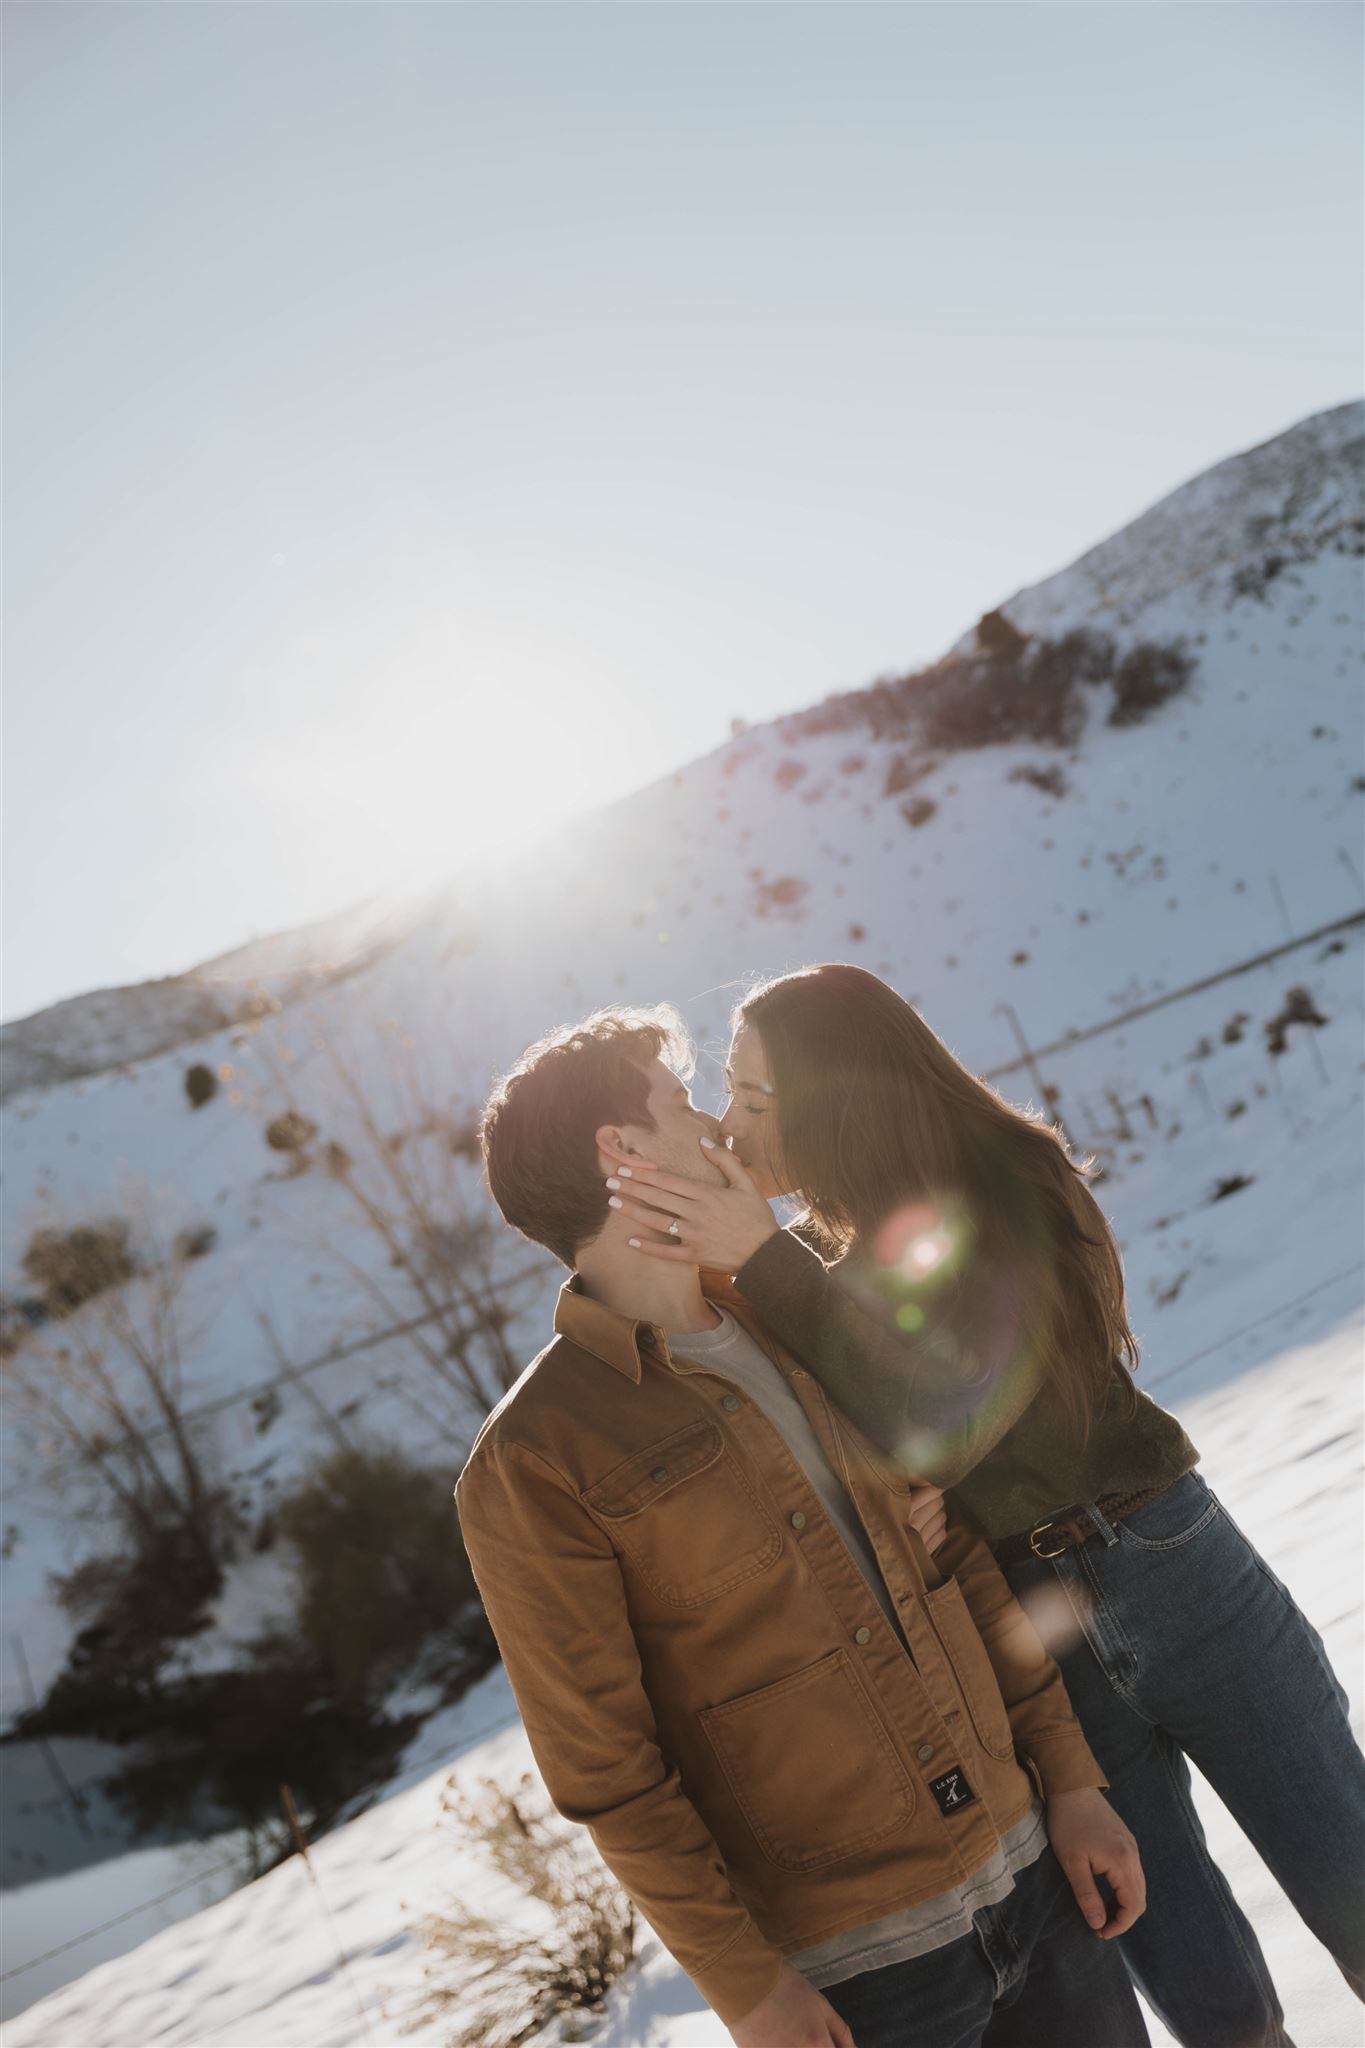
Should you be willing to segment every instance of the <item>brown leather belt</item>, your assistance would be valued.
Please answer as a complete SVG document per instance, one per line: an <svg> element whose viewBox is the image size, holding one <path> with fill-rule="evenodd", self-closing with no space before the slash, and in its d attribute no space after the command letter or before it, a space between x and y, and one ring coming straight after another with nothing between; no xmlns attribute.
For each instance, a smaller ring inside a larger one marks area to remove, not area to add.
<svg viewBox="0 0 1365 2048"><path fill-rule="evenodd" d="M998 1563L1004 1564L1030 1558L1049 1559L1102 1533L1099 1526L1092 1518L1087 1506L1079 1504L1037 1522L1031 1529L1011 1535L991 1545ZM1131 1492L1109 1494L1098 1497L1094 1505L1111 1525L1168 1490L1164 1484Z"/></svg>

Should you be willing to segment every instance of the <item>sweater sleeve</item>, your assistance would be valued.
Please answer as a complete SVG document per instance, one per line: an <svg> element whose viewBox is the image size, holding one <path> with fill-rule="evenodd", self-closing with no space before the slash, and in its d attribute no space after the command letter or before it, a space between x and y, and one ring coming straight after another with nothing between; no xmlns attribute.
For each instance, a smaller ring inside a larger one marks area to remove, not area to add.
<svg viewBox="0 0 1365 2048"><path fill-rule="evenodd" d="M812 1372L838 1407L905 1471L947 1488L958 1484L1013 1426L1040 1388L1040 1373L1018 1343L1008 1300L1003 1300L987 1356L962 1356L948 1330L936 1327L930 1312L910 1318L921 1325L912 1330L897 1324L895 1303L862 1298L788 1229L770 1236L734 1277L736 1285L770 1332ZM990 1319L978 1325L991 1333Z"/></svg>
<svg viewBox="0 0 1365 2048"><path fill-rule="evenodd" d="M748 2014L775 1987L782 1955L759 1931L730 1883L720 1850L659 1746L653 1711L644 1685L618 1561L609 1541L562 1478L535 1453L511 1442L478 1448L457 1484L456 1499L468 1556L545 1786L559 1813L588 1829L604 1862L723 2022L729 2025Z"/></svg>

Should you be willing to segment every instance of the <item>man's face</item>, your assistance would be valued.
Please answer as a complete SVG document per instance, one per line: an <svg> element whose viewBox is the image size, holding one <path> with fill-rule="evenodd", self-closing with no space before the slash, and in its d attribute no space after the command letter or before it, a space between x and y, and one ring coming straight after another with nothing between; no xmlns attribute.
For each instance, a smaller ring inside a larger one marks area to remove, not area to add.
<svg viewBox="0 0 1365 2048"><path fill-rule="evenodd" d="M699 1141L704 1136L719 1140L719 1127L715 1118L694 1106L688 1087L657 1057L646 1070L649 1080L648 1112L654 1123L653 1131L643 1125L622 1125L617 1128L627 1147L625 1164L633 1154L680 1176L712 1184L725 1181L720 1168L709 1161ZM604 1131L598 1139L607 1157L611 1151Z"/></svg>
<svg viewBox="0 0 1365 2048"><path fill-rule="evenodd" d="M768 1200L790 1193L780 1153L776 1096L763 1044L756 1030L741 1024L732 1040L726 1067L727 1104L719 1126L724 1139L730 1142L734 1155L754 1179L760 1193Z"/></svg>

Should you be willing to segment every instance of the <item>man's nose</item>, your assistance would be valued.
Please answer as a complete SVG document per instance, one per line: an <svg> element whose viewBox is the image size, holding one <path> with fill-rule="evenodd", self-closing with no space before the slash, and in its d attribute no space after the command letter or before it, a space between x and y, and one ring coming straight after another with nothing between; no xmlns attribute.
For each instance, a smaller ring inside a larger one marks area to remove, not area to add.
<svg viewBox="0 0 1365 2048"><path fill-rule="evenodd" d="M710 1114L703 1112L703 1120L707 1128L707 1134L719 1141L725 1136L723 1124Z"/></svg>

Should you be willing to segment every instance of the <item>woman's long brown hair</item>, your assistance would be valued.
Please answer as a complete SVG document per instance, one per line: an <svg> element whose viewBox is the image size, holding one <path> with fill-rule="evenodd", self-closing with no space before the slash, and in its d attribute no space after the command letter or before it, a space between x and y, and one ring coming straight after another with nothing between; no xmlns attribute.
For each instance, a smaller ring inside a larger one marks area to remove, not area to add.
<svg viewBox="0 0 1365 2048"><path fill-rule="evenodd" d="M1042 1110L1019 1111L961 1064L907 1001L879 977L852 965L825 963L762 984L738 1004L734 1019L757 1030L771 1071L784 1182L807 1206L798 1222L825 1253L865 1267L880 1234L897 1213L951 1204L963 1218L967 1249L955 1292L940 1305L960 1320L960 1351L966 1371L988 1320L992 1281L1004 1281L1018 1304L1017 1339L1034 1374L1052 1379L1083 1438L1111 1376L1120 1379L1129 1412L1137 1405L1129 1374L1138 1364L1138 1346L1127 1317L1121 1261L1112 1233L1087 1184L1091 1162L1076 1163Z"/></svg>

